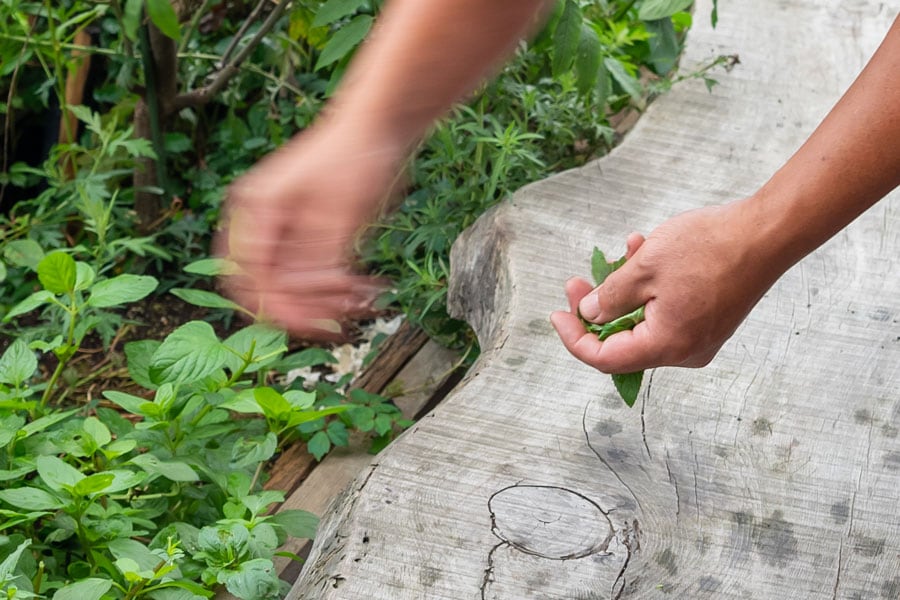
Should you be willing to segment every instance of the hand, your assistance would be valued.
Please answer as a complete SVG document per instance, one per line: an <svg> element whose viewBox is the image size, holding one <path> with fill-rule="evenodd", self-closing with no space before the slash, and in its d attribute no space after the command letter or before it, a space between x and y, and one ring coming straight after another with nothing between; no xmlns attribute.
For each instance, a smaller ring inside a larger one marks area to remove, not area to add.
<svg viewBox="0 0 900 600"><path fill-rule="evenodd" d="M565 284L571 312L553 312L551 320L565 346L573 355L587 364L607 373L626 373L659 366L701 367L707 365L765 292L786 269L767 249L773 245L761 236L748 200L723 206L705 208L679 215L662 224L645 239L639 233L628 236L627 262L596 289L584 279L574 277ZM590 322L604 323L627 313L645 304L645 320L629 331L617 333L600 343L595 334L586 332L578 313Z"/></svg>
<svg viewBox="0 0 900 600"><path fill-rule="evenodd" d="M242 305L301 337L338 338L344 318L364 316L380 288L377 281L357 273L353 266L353 243L360 230L372 219L396 183L403 154L360 125L326 123L314 126L269 156L231 186L223 213L223 228L216 237L216 253L237 262L239 273L225 279L226 290Z"/></svg>

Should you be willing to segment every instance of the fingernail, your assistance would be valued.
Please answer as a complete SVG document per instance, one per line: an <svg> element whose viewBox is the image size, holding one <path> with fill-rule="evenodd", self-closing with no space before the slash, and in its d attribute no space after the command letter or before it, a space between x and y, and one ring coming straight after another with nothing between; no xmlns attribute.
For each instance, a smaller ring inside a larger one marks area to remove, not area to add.
<svg viewBox="0 0 900 600"><path fill-rule="evenodd" d="M599 301L599 296L596 289L595 289L582 298L579 303L579 311L583 319L591 321L599 317L601 312Z"/></svg>

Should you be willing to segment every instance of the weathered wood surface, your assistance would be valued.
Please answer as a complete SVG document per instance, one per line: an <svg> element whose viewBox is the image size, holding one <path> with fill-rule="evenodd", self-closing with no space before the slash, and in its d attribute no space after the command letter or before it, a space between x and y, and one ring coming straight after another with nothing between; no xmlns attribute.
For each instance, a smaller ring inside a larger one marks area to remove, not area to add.
<svg viewBox="0 0 900 600"><path fill-rule="evenodd" d="M709 0L699 2L683 65L690 67L721 53L740 53L741 64L709 94L700 82L684 83L654 104L622 145L607 158L528 187L477 223L454 247L452 297L456 309L475 325L485 352L468 377L444 403L380 456L333 504L290 599L422 599L783 598L860 599L900 597L900 272L900 223L894 194L788 273L761 302L711 365L701 370L660 369L650 373L636 407L625 408L608 379L568 357L548 323L548 312L564 306L562 283L572 272L588 273L588 255L594 245L613 252L632 229L647 232L673 213L750 194L799 146L864 64L897 13L897 2L756 0L722 5L718 29L709 29Z"/></svg>

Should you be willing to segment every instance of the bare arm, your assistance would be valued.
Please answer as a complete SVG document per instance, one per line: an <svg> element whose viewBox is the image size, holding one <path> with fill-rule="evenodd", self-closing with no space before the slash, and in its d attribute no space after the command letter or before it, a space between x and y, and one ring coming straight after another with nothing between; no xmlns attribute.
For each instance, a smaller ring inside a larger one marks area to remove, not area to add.
<svg viewBox="0 0 900 600"><path fill-rule="evenodd" d="M298 334L310 337L330 337L339 319L363 314L378 286L353 272L351 246L355 234L370 220L397 180L397 174L410 151L434 121L492 72L514 49L518 41L538 23L548 0L391 0L380 17L371 37L365 42L324 114L312 127L255 166L232 186L225 210L226 222L216 241L219 254L230 255L242 271L225 282L235 300Z"/></svg>
<svg viewBox="0 0 900 600"><path fill-rule="evenodd" d="M566 347L581 360L606 372L627 372L664 365L702 366L708 363L766 291L789 268L836 233L900 183L900 17L864 70L804 145L759 191L749 198L721 206L705 208L674 217L656 229L645 241L639 234L628 238L629 261L594 291L587 281L573 278L566 286L572 312L555 314L551 317ZM603 323L646 304L646 320L631 331L616 334L602 343L586 332L575 314L576 308L590 321Z"/></svg>

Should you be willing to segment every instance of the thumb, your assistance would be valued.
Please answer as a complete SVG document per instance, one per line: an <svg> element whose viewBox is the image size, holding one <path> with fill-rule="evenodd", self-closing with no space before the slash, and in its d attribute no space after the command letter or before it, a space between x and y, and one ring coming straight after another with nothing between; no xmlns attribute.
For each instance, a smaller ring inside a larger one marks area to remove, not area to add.
<svg viewBox="0 0 900 600"><path fill-rule="evenodd" d="M640 266L640 261L634 259L640 255L638 247L630 259L621 267L609 275L603 284L594 289L583 297L580 301L578 307L581 316L586 320L597 323L604 323L622 316L645 304L652 298L647 283L648 279ZM629 251L633 250L629 243Z"/></svg>

